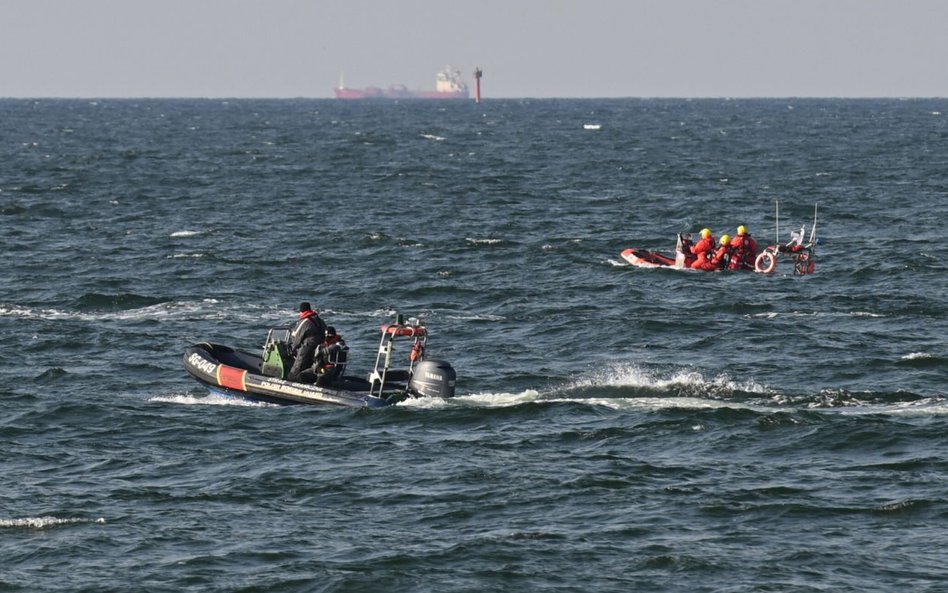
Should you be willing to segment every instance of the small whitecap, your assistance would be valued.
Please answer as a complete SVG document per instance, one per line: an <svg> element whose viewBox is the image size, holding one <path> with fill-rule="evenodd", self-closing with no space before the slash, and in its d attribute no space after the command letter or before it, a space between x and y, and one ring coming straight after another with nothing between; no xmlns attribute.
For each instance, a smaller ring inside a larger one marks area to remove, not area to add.
<svg viewBox="0 0 948 593"><path fill-rule="evenodd" d="M9 305L0 305L0 316L21 317L31 317L33 313L32 309Z"/></svg>
<svg viewBox="0 0 948 593"><path fill-rule="evenodd" d="M181 231L177 231L170 233L170 237L176 238L181 237L188 237L195 236L201 234L201 231L187 230L183 230Z"/></svg>
<svg viewBox="0 0 948 593"><path fill-rule="evenodd" d="M50 516L42 516L14 519L0 519L0 528L19 528L42 529L52 527L68 525L93 523L98 524L105 524L105 518L88 519L80 518L62 518Z"/></svg>
<svg viewBox="0 0 948 593"><path fill-rule="evenodd" d="M507 317L499 315L480 313L462 313L464 314L445 315L446 319L465 321L503 321L507 320Z"/></svg>

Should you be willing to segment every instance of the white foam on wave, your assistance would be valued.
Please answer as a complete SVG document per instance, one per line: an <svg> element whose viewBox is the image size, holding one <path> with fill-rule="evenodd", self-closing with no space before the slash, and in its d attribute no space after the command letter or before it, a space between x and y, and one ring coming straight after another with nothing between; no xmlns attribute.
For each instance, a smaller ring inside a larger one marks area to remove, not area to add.
<svg viewBox="0 0 948 593"><path fill-rule="evenodd" d="M880 318L885 317L884 314L862 311L857 311L834 313L807 311L792 311L783 313L771 312L764 312L745 315L748 318L773 319L781 316L814 318L831 317L857 317Z"/></svg>
<svg viewBox="0 0 948 593"><path fill-rule="evenodd" d="M208 305L214 305L220 302L216 299L207 298L200 301L167 302L119 311L93 312L82 312L68 311L54 308L36 309L15 305L6 305L0 304L0 316L46 319L73 319L83 321L158 319L181 317L189 317L206 310ZM213 319L223 318L226 313L215 311L207 313L206 318Z"/></svg>
<svg viewBox="0 0 948 593"><path fill-rule="evenodd" d="M643 369L632 363L618 362L577 379L570 386L574 388L580 388L601 386L616 387L633 387L666 390L685 387L692 391L706 391L714 393L725 391L738 391L762 394L772 393L770 389L754 381L738 381L725 374L719 374L709 378L697 371L680 369L673 371L670 375L664 376Z"/></svg>
<svg viewBox="0 0 948 593"><path fill-rule="evenodd" d="M464 239L466 242L477 245L492 245L504 243L502 239L496 239L492 238L486 239L481 239L468 237Z"/></svg>
<svg viewBox="0 0 948 593"><path fill-rule="evenodd" d="M848 416L877 415L885 415L907 417L923 417L948 415L948 399L938 397L936 398L925 398L920 400L907 402L900 402L889 404L871 404L824 409L818 411Z"/></svg>
<svg viewBox="0 0 948 593"><path fill-rule="evenodd" d="M155 396L148 399L149 402L166 403L170 403L182 405L201 405L224 406L253 407L280 407L276 404L272 404L264 402L257 402L235 397L229 397L218 394L210 394L201 396L197 396L188 394L171 394Z"/></svg>
<svg viewBox="0 0 948 593"><path fill-rule="evenodd" d="M104 518L89 519L79 518L62 518L50 516L43 516L14 519L0 519L0 528L20 528L41 529L66 525L83 524L103 524L106 522Z"/></svg>
<svg viewBox="0 0 948 593"><path fill-rule="evenodd" d="M447 139L444 137L432 134L422 133L421 137L426 139L438 141L443 141Z"/></svg>
<svg viewBox="0 0 948 593"><path fill-rule="evenodd" d="M451 407L504 408L537 401L541 396L540 392L533 390L527 390L520 393L495 393L489 392L456 396L450 399L432 398L417 398L409 399L398 404L401 407L407 407L425 409L437 409Z"/></svg>
<svg viewBox="0 0 948 593"><path fill-rule="evenodd" d="M181 231L176 231L171 233L169 237L175 238L196 236L202 234L202 231L188 230L183 230Z"/></svg>
<svg viewBox="0 0 948 593"><path fill-rule="evenodd" d="M503 321L507 320L507 316L485 313L481 313L467 312L465 313L460 313L456 314L444 315L445 319L464 321Z"/></svg>
<svg viewBox="0 0 948 593"><path fill-rule="evenodd" d="M526 390L519 393L499 393L487 392L455 397L449 400L442 400L435 398L411 399L397 405L414 408L433 409L453 407L501 408L533 403L551 404L556 403L577 403L622 411L632 410L647 411L658 411L670 409L745 409L765 413L777 412L781 408L750 403L708 399L699 397L670 397L596 398L586 398L563 396L557 397L534 390Z"/></svg>
<svg viewBox="0 0 948 593"><path fill-rule="evenodd" d="M902 360L907 360L930 359L935 357L928 353L924 352L912 352L901 357Z"/></svg>
<svg viewBox="0 0 948 593"><path fill-rule="evenodd" d="M33 317L34 315L33 310L29 308L12 305L0 305L0 317Z"/></svg>
<svg viewBox="0 0 948 593"><path fill-rule="evenodd" d="M760 405L751 403L708 399L697 397L670 396L666 397L605 398L556 398L543 400L549 402L578 402L616 410L660 411L670 409L741 409L750 410L762 413L770 413L778 411L777 407Z"/></svg>

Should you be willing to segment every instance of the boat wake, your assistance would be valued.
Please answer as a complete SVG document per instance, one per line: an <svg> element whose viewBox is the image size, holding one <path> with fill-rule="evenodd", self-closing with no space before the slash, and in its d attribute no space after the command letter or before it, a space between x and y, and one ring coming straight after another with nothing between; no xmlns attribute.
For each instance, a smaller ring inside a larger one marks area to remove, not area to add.
<svg viewBox="0 0 948 593"><path fill-rule="evenodd" d="M568 385L567 390L582 390L599 387L632 388L642 391L646 394L706 397L725 397L737 394L748 394L765 395L775 393L770 388L753 381L740 382L725 374L721 374L708 378L698 371L678 369L666 377L644 369L635 364L618 362L584 376L578 378Z"/></svg>
<svg viewBox="0 0 948 593"><path fill-rule="evenodd" d="M816 393L786 393L755 381L737 379L725 374L707 376L698 371L681 369L665 374L647 370L630 363L615 363L561 385L542 390L530 389L514 393L487 392L457 396L450 401L423 399L398 404L417 408L472 407L496 408L538 403L545 404L577 403L619 410L659 411L669 409L741 409L764 414L801 410L852 415L948 415L948 397L925 397L903 392L889 393L855 393L842 390L822 390Z"/></svg>

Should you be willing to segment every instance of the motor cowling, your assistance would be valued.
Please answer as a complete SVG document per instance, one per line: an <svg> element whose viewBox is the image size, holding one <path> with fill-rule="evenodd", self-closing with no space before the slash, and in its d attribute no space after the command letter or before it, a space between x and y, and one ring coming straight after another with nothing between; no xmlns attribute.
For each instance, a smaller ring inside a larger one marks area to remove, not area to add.
<svg viewBox="0 0 948 593"><path fill-rule="evenodd" d="M408 387L411 393L420 397L432 397L449 398L454 396L456 383L456 373L451 364L446 361L433 359L426 359L415 365Z"/></svg>

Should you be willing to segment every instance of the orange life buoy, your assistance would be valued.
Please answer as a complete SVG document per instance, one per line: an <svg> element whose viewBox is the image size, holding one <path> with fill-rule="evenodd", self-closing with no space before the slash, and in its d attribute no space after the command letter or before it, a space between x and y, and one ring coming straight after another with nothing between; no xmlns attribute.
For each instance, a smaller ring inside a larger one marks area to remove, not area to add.
<svg viewBox="0 0 948 593"><path fill-rule="evenodd" d="M768 274L773 272L775 268L777 259L775 254L769 250L765 250L759 254L755 260L755 271L761 273Z"/></svg>
<svg viewBox="0 0 948 593"><path fill-rule="evenodd" d="M420 326L388 325L382 325L382 332L398 336L410 337L417 336L423 336L426 334L425 327Z"/></svg>

